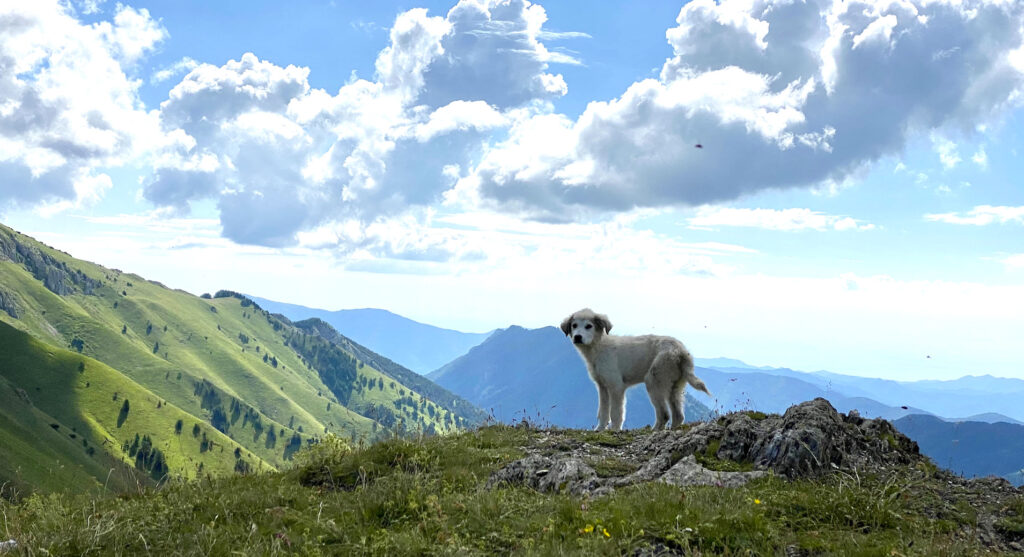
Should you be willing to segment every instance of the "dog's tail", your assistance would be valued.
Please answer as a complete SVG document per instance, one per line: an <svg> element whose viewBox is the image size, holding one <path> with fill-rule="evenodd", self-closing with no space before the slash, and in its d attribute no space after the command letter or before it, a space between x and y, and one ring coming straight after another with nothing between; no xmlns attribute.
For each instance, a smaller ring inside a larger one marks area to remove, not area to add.
<svg viewBox="0 0 1024 557"><path fill-rule="evenodd" d="M695 375L695 368L692 356L688 350L683 350L681 357L680 366L687 384L688 383L694 388L705 393L709 396L712 396L710 392L703 381Z"/></svg>

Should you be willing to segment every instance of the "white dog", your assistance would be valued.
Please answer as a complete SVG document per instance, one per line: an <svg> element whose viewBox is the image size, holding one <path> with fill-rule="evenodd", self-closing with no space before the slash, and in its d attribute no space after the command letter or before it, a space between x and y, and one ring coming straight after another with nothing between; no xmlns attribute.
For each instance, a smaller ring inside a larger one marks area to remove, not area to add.
<svg viewBox="0 0 1024 557"><path fill-rule="evenodd" d="M561 330L570 338L585 362L589 375L596 385L599 393L598 430L606 429L621 430L625 414L625 392L628 387L642 382L646 384L648 393L656 414L655 430L664 428L671 414L671 426L676 427L684 422L684 390L687 383L711 396L705 385L694 373L693 357L681 342L671 337L650 335L638 336L612 336L607 334L613 326L608 318L589 309L583 309L572 314L561 323Z"/></svg>

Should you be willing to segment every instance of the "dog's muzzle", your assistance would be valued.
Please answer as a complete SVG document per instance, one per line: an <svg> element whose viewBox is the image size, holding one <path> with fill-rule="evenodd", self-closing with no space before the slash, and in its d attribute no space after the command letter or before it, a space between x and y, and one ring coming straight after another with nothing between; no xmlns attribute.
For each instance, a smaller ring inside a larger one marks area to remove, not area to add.
<svg viewBox="0 0 1024 557"><path fill-rule="evenodd" d="M582 336L580 335L575 335L573 338L574 345L575 344L582 344Z"/></svg>

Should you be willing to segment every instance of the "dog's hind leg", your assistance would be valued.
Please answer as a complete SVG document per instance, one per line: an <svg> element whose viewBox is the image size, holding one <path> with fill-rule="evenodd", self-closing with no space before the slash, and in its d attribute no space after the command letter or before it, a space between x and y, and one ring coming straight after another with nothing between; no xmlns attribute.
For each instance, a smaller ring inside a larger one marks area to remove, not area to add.
<svg viewBox="0 0 1024 557"><path fill-rule="evenodd" d="M648 394L655 411L656 419L654 430L662 430L668 422L670 415L669 402L664 395L665 389L652 380L649 376L646 382Z"/></svg>
<svg viewBox="0 0 1024 557"><path fill-rule="evenodd" d="M684 377L678 381L672 386L670 398L669 402L671 407L672 421L671 427L675 428L683 424L685 419L685 413L684 409L685 403L685 395L684 393L687 381Z"/></svg>
<svg viewBox="0 0 1024 557"><path fill-rule="evenodd" d="M674 387L679 376L677 358L670 352L662 352L655 357L645 378L645 382L651 402L654 408L656 416L655 430L663 429L668 422L671 410L673 418L676 410L675 405L671 398Z"/></svg>

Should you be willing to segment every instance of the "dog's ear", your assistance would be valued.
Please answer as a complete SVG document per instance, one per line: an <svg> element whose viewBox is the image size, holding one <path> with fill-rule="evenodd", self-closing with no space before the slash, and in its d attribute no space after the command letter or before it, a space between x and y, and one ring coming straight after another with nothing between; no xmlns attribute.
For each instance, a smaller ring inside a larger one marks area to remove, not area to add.
<svg viewBox="0 0 1024 557"><path fill-rule="evenodd" d="M572 314L571 316L565 318L561 323L560 327L565 336L569 336L570 332L570 326L572 318Z"/></svg>
<svg viewBox="0 0 1024 557"><path fill-rule="evenodd" d="M606 315L602 314L596 314L594 318L594 322L598 327L602 328L605 333L610 332L612 324Z"/></svg>

